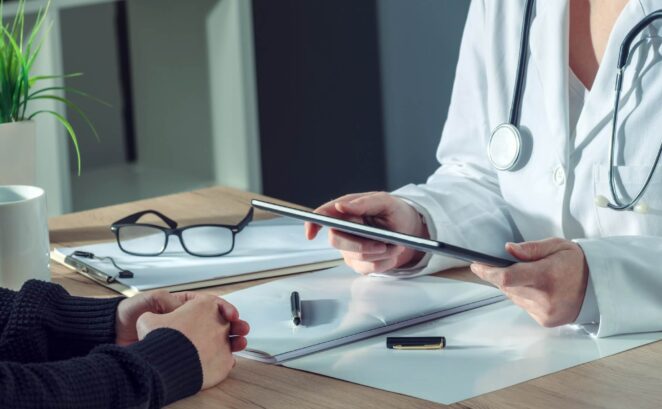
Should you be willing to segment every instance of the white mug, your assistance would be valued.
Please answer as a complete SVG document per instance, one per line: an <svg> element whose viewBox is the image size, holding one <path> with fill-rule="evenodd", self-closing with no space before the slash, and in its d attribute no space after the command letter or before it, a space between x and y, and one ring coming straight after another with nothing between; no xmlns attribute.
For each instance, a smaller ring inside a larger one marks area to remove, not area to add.
<svg viewBox="0 0 662 409"><path fill-rule="evenodd" d="M50 281L49 259L49 244L46 199L44 190L34 186L0 186L0 287L18 290L24 282L32 278L46 281Z"/></svg>

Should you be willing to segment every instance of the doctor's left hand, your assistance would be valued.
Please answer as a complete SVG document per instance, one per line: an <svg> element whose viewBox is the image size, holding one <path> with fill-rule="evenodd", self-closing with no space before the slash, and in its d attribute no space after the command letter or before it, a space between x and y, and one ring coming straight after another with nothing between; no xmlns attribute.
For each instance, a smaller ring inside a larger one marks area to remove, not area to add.
<svg viewBox="0 0 662 409"><path fill-rule="evenodd" d="M482 279L495 285L500 289L517 305L524 309L540 324L546 327L552 327L575 322L582 306L587 285L589 271L584 254L580 246L573 242L558 238L520 243L508 243L505 248L513 256L523 262L504 268L492 267L475 263L471 265L471 270Z"/></svg>

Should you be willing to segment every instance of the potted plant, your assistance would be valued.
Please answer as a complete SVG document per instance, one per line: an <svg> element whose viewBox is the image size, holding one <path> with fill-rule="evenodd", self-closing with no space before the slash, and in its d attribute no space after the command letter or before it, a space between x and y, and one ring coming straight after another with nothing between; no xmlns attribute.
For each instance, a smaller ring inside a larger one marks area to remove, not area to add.
<svg viewBox="0 0 662 409"><path fill-rule="evenodd" d="M31 185L35 184L36 127L33 119L39 115L52 115L66 130L74 146L79 174L81 170L81 157L75 130L64 116L54 110L33 110L31 102L48 99L64 104L71 110L80 115L98 138L96 130L86 114L77 105L56 93L66 91L92 98L77 89L62 86L38 87L47 80L62 79L83 75L79 73L64 75L47 75L35 76L31 73L35 61L39 54L44 39L50 28L46 19L50 5L50 0L46 3L45 7L39 10L34 24L26 33L25 14L25 0L19 0L16 13L12 21L5 25L2 7L4 2L0 0L0 16L3 20L0 36L0 184L24 184Z"/></svg>

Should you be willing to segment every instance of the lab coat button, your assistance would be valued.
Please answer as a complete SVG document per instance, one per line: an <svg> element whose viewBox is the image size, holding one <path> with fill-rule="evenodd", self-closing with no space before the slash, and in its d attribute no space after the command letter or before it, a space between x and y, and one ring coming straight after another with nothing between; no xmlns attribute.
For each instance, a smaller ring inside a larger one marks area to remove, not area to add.
<svg viewBox="0 0 662 409"><path fill-rule="evenodd" d="M565 183L566 178L564 169L560 166L557 166L554 171L553 174L553 180L556 185L561 186Z"/></svg>

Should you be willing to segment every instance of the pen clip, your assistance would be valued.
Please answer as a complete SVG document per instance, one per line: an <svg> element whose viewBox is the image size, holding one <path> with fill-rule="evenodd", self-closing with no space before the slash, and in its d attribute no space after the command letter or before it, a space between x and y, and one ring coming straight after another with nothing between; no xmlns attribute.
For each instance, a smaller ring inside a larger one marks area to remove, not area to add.
<svg viewBox="0 0 662 409"><path fill-rule="evenodd" d="M86 264L76 259L70 255L65 257L65 263L73 267L81 273L91 278L106 284L111 284L115 282L117 277L111 276L98 270L93 267Z"/></svg>
<svg viewBox="0 0 662 409"><path fill-rule="evenodd" d="M411 346L403 345L395 345L391 348L393 349L398 350L430 350L443 349L443 345L439 344L430 344L426 345Z"/></svg>

